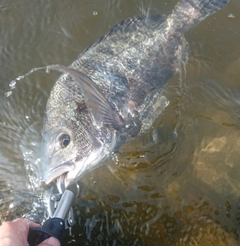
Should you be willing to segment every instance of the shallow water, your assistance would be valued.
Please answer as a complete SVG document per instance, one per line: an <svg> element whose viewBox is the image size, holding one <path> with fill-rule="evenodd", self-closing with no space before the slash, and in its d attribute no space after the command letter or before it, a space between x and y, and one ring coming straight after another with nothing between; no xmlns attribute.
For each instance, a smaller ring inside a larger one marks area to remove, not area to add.
<svg viewBox="0 0 240 246"><path fill-rule="evenodd" d="M227 7L208 18L186 34L191 52L185 72L172 78L166 86L164 93L170 103L151 128L139 138L124 145L116 156L101 167L88 174L79 182L82 190L74 208L76 222L70 234L67 230L63 239L63 245L142 245L239 245L240 221L240 149L240 99L240 41L240 1L231 0ZM43 71L38 71L18 82L10 97L6 97L5 92L9 91L9 82L33 68L53 64L68 65L87 47L108 31L112 26L129 17L140 14L150 6L153 13L160 11L168 15L177 1L151 1L151 5L145 1L108 1L104 0L92 1L65 1L1 0L0 5L0 85L0 124L1 128L0 143L0 214L1 221L9 220L27 214L42 215L45 210L42 198L44 191L42 184L40 154L41 131L45 105L51 89L59 74L52 72L48 75Z"/></svg>

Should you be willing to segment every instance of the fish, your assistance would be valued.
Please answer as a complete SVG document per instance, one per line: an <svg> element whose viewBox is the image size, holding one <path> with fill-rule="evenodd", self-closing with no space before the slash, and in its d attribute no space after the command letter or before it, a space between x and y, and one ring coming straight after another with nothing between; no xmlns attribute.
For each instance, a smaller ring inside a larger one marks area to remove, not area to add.
<svg viewBox="0 0 240 246"><path fill-rule="evenodd" d="M42 162L45 183L49 184L61 177L64 181L64 186L68 187L76 182L87 173L102 165L114 153L118 151L121 145L140 135L149 128L165 108L167 103L162 96L162 92L169 79L181 69L181 64L186 64L188 59L189 47L184 34L203 20L225 6L230 0L179 0L171 13L166 17L162 15L135 17L125 20L115 26L104 36L78 56L69 67L58 65L51 65L47 68L63 73L55 83L51 91L46 106L42 134Z"/></svg>

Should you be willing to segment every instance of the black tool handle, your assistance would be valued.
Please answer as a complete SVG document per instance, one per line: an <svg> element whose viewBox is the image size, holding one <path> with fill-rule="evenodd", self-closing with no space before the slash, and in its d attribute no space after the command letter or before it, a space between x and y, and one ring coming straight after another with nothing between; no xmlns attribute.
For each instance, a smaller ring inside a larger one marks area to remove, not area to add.
<svg viewBox="0 0 240 246"><path fill-rule="evenodd" d="M65 228L65 223L63 219L59 218L51 218L47 220L46 220L42 227L37 228L30 228L28 236L28 240L29 246L36 246L42 242L46 239L50 237L54 237L58 239L60 242L60 240Z"/></svg>
<svg viewBox="0 0 240 246"><path fill-rule="evenodd" d="M60 241L62 235L65 229L65 224L64 220L65 220L75 198L78 193L78 187L79 186L75 185L65 190L52 217L52 218L46 220L42 227L43 228L30 228L28 236L28 242L30 246L36 246L42 242L46 239L50 237L54 237L58 239Z"/></svg>

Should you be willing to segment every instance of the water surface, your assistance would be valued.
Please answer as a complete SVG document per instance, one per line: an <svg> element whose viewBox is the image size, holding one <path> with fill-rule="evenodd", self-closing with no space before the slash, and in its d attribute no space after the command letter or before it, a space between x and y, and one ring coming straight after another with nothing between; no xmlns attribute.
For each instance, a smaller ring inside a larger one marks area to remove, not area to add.
<svg viewBox="0 0 240 246"><path fill-rule="evenodd" d="M74 208L76 222L70 234L67 230L63 240L63 245L138 245L239 245L240 221L240 123L240 83L240 1L232 0L225 8L205 20L186 34L191 52L185 71L173 77L166 86L164 93L170 103L151 128L139 138L125 144L114 158L109 160L101 167L83 177L79 183L82 190ZM28 214L33 214L38 218L44 214L45 208L43 202L44 186L42 186L40 153L41 131L45 105L51 89L59 74L53 72L49 74L39 71L18 82L11 96L6 97L5 92L9 91L9 82L33 68L53 64L69 65L81 52L123 19L138 15L150 8L150 12L169 14L177 1L127 1L105 0L87 1L3 0L0 3L0 124L1 128L0 143L0 221L10 220Z"/></svg>

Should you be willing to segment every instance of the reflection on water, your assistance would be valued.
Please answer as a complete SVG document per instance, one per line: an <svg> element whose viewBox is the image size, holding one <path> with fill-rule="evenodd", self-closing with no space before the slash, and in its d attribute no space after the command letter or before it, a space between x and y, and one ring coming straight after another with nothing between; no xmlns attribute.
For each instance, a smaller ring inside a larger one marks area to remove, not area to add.
<svg viewBox="0 0 240 246"><path fill-rule="evenodd" d="M232 0L227 7L209 18L187 33L186 37L190 45L191 53L185 74L172 78L166 87L164 94L170 103L151 128L139 138L122 146L121 150L100 168L86 175L80 182L82 192L74 207L76 223L71 232L64 235L63 245L141 245L239 245L240 195L239 167L240 151L239 105L240 91L239 85L240 29L239 23L240 4L238 0ZM27 213L34 215L33 219L42 221L45 211L43 201L44 188L41 177L40 153L41 129L46 101L57 75L40 71L27 77L18 84L9 98L4 93L9 90L8 83L32 68L56 63L68 65L76 58L78 54L108 31L110 27L128 17L141 14L150 5L145 1L73 1L53 1L9 0L0 2L0 21L1 25L0 58L1 69L0 78L0 124L1 128L0 145L0 213L1 221L13 219ZM150 2L153 13L159 10L168 15L177 1L154 1Z"/></svg>

